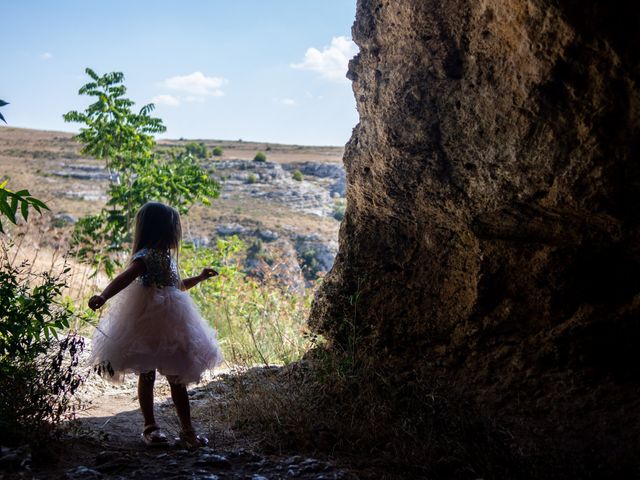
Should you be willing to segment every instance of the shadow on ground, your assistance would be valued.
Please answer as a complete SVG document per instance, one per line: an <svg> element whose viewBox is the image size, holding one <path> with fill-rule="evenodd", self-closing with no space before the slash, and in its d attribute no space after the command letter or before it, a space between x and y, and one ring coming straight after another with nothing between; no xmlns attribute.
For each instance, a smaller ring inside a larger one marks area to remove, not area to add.
<svg viewBox="0 0 640 480"><path fill-rule="evenodd" d="M210 398L220 386L215 386L219 381L189 391L194 411L194 423L197 429L208 436L210 445L195 451L189 451L172 441L169 446L151 448L144 445L140 437L142 421L134 388L115 388L104 385L100 394L91 398L91 404L69 427L67 432L60 441L52 445L48 455L33 454L34 460L18 469L0 476L0 478L38 478L97 479L101 478L174 479L249 479L258 480L282 478L319 479L349 479L358 477L328 460L299 455L267 454L256 450L249 440L234 437L233 432L226 431L218 425L198 416L198 403ZM161 384L156 389L156 415L158 423L172 440L178 434L178 423L166 387Z"/></svg>

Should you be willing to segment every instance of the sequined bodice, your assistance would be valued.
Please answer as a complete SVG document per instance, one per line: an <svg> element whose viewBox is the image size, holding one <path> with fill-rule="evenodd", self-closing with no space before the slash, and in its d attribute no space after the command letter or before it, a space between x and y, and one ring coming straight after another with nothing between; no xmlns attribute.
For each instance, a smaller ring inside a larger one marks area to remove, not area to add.
<svg viewBox="0 0 640 480"><path fill-rule="evenodd" d="M149 248L144 248L135 253L132 259L141 259L144 263L146 267L146 272L135 280L145 286L153 286L161 288L167 286L179 286L180 279L176 264L168 251Z"/></svg>

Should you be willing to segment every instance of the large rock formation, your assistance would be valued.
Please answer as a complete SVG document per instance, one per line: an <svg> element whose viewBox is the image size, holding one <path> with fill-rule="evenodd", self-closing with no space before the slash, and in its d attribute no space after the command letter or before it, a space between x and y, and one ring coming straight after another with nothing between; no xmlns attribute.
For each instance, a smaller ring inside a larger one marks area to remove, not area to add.
<svg viewBox="0 0 640 480"><path fill-rule="evenodd" d="M441 371L463 388L477 393L481 403L515 413L519 401L532 407L526 411L566 419L618 439L621 428L627 441L639 443L640 309L640 19L631 2L542 0L359 0L352 36L361 49L349 69L360 117L345 154L348 207L341 227L338 257L314 303L311 322L337 344L362 343L370 353L401 369L414 365Z"/></svg>

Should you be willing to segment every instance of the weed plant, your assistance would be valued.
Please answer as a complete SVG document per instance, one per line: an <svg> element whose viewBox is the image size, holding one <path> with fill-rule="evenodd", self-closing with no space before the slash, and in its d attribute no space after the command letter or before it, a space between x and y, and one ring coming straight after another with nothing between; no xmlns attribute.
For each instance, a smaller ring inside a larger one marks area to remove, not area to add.
<svg viewBox="0 0 640 480"><path fill-rule="evenodd" d="M239 264L240 253L246 248L235 236L227 240L219 239L214 249L186 245L181 251L180 264L182 272L186 275L196 273L206 266L213 266L221 274L207 282L203 282L190 291L201 312L217 331L222 349L228 364L243 366L286 364L300 359L310 345L305 333L307 319L311 301L311 292L298 293L277 282L271 273L278 265L272 267L262 262L263 274L259 280L244 273Z"/></svg>

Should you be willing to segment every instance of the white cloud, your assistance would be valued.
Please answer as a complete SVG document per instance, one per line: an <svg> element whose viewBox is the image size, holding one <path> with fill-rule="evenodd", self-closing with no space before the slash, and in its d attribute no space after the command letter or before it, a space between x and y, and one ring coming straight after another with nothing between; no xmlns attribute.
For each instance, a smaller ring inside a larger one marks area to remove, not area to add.
<svg viewBox="0 0 640 480"><path fill-rule="evenodd" d="M221 87L229 82L221 77L208 77L198 71L191 74L182 76L175 76L167 79L161 82L161 86L176 91L187 94L193 97L220 96L225 95Z"/></svg>
<svg viewBox="0 0 640 480"><path fill-rule="evenodd" d="M40 57L43 60L49 60L53 58L53 54L49 52L45 52L41 54Z"/></svg>
<svg viewBox="0 0 640 480"><path fill-rule="evenodd" d="M302 63L294 64L289 65L293 68L298 69L310 70L320 73L322 77L335 82L347 82L345 77L348 67L348 62L358 51L357 45L349 39L343 36L332 38L330 46L325 46L322 51L312 47L307 50Z"/></svg>
<svg viewBox="0 0 640 480"><path fill-rule="evenodd" d="M189 103L203 103L205 99L202 97L195 96L191 95L187 95L189 96L184 97L184 100Z"/></svg>
<svg viewBox="0 0 640 480"><path fill-rule="evenodd" d="M161 94L152 98L151 102L157 105L176 106L180 106L180 99L172 95L166 94Z"/></svg>
<svg viewBox="0 0 640 480"><path fill-rule="evenodd" d="M324 96L320 95L315 95L310 92L305 92L305 98L312 100L323 100L324 98Z"/></svg>
<svg viewBox="0 0 640 480"><path fill-rule="evenodd" d="M286 106L291 106L291 107L299 105L298 104L298 102L294 99L289 98L285 98L281 100L281 103Z"/></svg>

